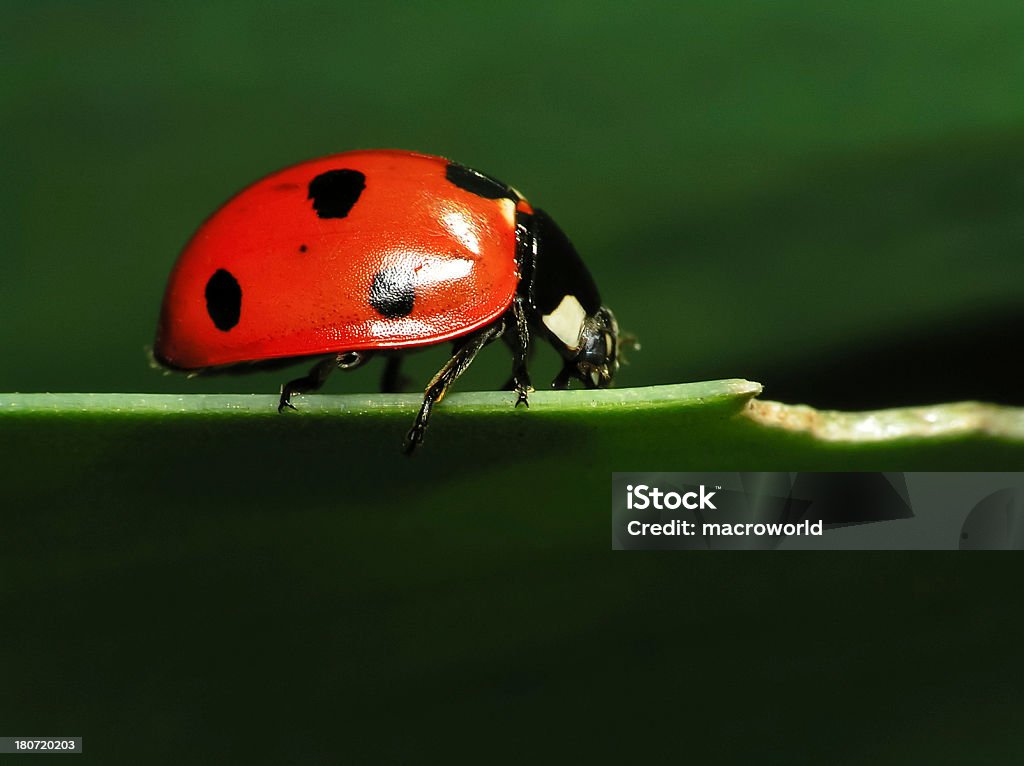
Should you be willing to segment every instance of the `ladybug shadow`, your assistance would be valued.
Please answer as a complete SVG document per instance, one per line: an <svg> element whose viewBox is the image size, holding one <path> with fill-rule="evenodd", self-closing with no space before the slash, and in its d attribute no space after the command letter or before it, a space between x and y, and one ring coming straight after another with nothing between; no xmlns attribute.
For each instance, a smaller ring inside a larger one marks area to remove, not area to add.
<svg viewBox="0 0 1024 766"><path fill-rule="evenodd" d="M573 495L562 474L572 454L584 460L589 451L588 429L513 406L514 394L509 393L508 416L487 417L437 408L425 443L410 457L402 453L402 440L415 411L415 395L394 396L393 409L376 407L373 412L326 412L315 406L314 397L303 397L306 406L297 413L240 416L231 412L170 418L159 423L127 421L116 426L117 434L93 435L84 429L74 440L90 445L81 450L80 481L93 483L100 476L102 485L82 494L58 479L47 486L54 506L66 506L77 498L94 503L124 504L124 498L142 498L142 504L171 513L240 517L262 512L285 517L317 507L335 512L425 511L438 506L475 508L521 497L524 491ZM43 452L49 449L45 434L37 429L30 440ZM129 513L124 522L137 526L141 518Z"/></svg>

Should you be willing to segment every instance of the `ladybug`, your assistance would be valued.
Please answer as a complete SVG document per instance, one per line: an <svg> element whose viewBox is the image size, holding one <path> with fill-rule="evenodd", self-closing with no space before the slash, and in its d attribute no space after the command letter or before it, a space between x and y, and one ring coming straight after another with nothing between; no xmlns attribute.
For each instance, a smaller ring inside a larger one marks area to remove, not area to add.
<svg viewBox="0 0 1024 766"><path fill-rule="evenodd" d="M613 313L603 305L595 282L568 238L546 213L531 206L518 191L494 178L444 158L397 150L369 150L343 153L294 165L261 179L228 201L199 228L173 267L164 296L153 354L160 366L193 374L284 366L308 358L317 359L309 373L282 386L278 410L293 409L294 396L319 389L334 369L354 369L377 355L386 358L382 390L396 390L402 352L451 341L453 354L426 387L421 407L403 445L408 453L422 442L431 412L484 346L501 338L510 346L514 362L508 387L517 393L516 406L527 403L532 389L527 364L533 336L541 335L560 353L564 364L551 387L564 390L574 378L590 389L609 386L618 368L618 329Z"/></svg>

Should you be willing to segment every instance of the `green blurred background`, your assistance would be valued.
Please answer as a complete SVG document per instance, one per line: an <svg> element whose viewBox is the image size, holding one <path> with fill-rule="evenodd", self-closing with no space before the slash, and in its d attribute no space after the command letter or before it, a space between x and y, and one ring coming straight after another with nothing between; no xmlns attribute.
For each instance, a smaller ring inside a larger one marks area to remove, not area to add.
<svg viewBox="0 0 1024 766"><path fill-rule="evenodd" d="M1024 287L1024 98L1024 6L1017 2L959 3L521 3L501 8L485 3L33 3L3 5L3 146L0 391L275 391L281 376L190 382L153 373L145 363L166 276L184 241L217 205L256 177L302 159L356 148L397 147L450 156L512 183L556 217L584 254L623 326L639 336L644 348L620 379L624 386L741 376L763 381L769 397L842 408L970 398L1024 402L1005 365L1018 364L1009 346L1021 336ZM494 351L463 387L489 388L504 377L508 360ZM332 382L330 390L370 391L378 372L370 370ZM417 384L443 357L433 355L415 367Z"/></svg>
<svg viewBox="0 0 1024 766"><path fill-rule="evenodd" d="M4 182L0 187L0 391L275 392L283 374L199 380L162 376L145 364L166 276L180 248L209 211L259 175L302 159L356 148L399 147L449 156L512 183L559 221L589 262L608 303L644 346L620 378L628 386L739 376L765 382L767 397L847 409L970 398L1021 404L1019 344L1024 325L1024 4L1017 2L408 3L146 3L4 2L0 8L0 132ZM122 428L116 441L62 442L62 429L26 435L24 458L6 462L7 486L40 488L8 497L3 546L0 734L84 735L97 760L128 762L255 762L418 761L470 752L480 761L621 754L623 759L743 758L768 763L946 762L1005 763L1020 747L1012 728L1021 710L1014 560L924 557L612 555L606 497L611 469L680 470L683 466L586 463L562 483L530 482L535 468L556 479L549 452L501 461L497 446L474 466L447 465L437 452L412 465L371 449L359 465L332 465L323 448L340 425L271 443L210 427ZM507 374L507 354L491 350L460 387L491 388ZM377 370L335 376L327 391L371 391ZM428 352L414 362L413 377L426 379L444 356ZM203 447L175 456L177 441L198 435ZM544 353L539 379L555 370ZM138 755L152 741L163 754Z"/></svg>

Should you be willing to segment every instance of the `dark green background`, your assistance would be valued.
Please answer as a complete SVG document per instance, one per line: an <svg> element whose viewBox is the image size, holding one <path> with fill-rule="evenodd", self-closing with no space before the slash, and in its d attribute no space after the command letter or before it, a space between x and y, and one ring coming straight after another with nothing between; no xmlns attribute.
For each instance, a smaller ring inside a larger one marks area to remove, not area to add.
<svg viewBox="0 0 1024 766"><path fill-rule="evenodd" d="M207 214L232 193L270 170L316 155L368 147L400 147L449 156L509 181L554 215L584 254L623 326L639 336L644 349L621 378L624 386L737 376L764 381L769 396L830 406L873 406L970 397L1022 402L1001 371L1012 359L1006 348L1022 328L1024 213L1024 98L1024 7L1017 3L669 3L659 4L545 3L280 3L207 4L7 3L3 10L3 145L0 391L274 391L280 376L196 383L162 378L144 365L166 276L182 244ZM467 384L487 388L505 375L493 358ZM335 390L368 390L377 373L371 370L333 385ZM436 356L417 368L421 378L440 362Z"/></svg>
<svg viewBox="0 0 1024 766"><path fill-rule="evenodd" d="M304 158L356 148L397 147L447 155L510 182L554 215L580 248L622 324L644 343L620 379L625 386L736 376L763 380L768 396L829 406L869 406L973 397L1018 403L1024 228L1024 5L1018 2L706 3L4 3L0 8L0 244L0 391L275 391L281 375L196 381L158 375L145 362L166 274L183 242L216 204L261 174ZM469 749L476 760L620 753L791 763L1008 762L1021 709L1012 560L925 557L612 555L606 527L611 469L680 470L680 465L593 465L557 486L531 484L528 458L515 485L500 470L459 485L459 465L433 474L381 456L372 470L224 444L204 433L204 461L157 450L163 464L71 449L72 474L48 476L43 441L1 470L38 478L40 494L13 497L15 528L39 533L32 541L5 539L4 609L1 648L0 734L81 734L97 760L140 762L139 749L153 739L167 748L162 759L231 762L234 748L251 760L321 762L349 752L362 760L413 760ZM494 349L465 385L487 388L503 377L507 359ZM369 390L373 370L336 378L330 390ZM160 430L123 435L126 450L160 437ZM414 369L425 378L442 357L427 353ZM435 482L421 508L416 482Z"/></svg>

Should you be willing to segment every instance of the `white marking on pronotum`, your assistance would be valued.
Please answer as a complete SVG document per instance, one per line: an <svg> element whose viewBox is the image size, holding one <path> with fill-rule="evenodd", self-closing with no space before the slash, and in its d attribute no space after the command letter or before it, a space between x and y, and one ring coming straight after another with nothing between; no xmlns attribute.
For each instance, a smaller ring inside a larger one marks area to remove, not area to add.
<svg viewBox="0 0 1024 766"><path fill-rule="evenodd" d="M542 316L542 323L571 350L578 350L580 343L580 338L586 313L584 309L576 297L572 295L566 295L555 309L549 314Z"/></svg>

